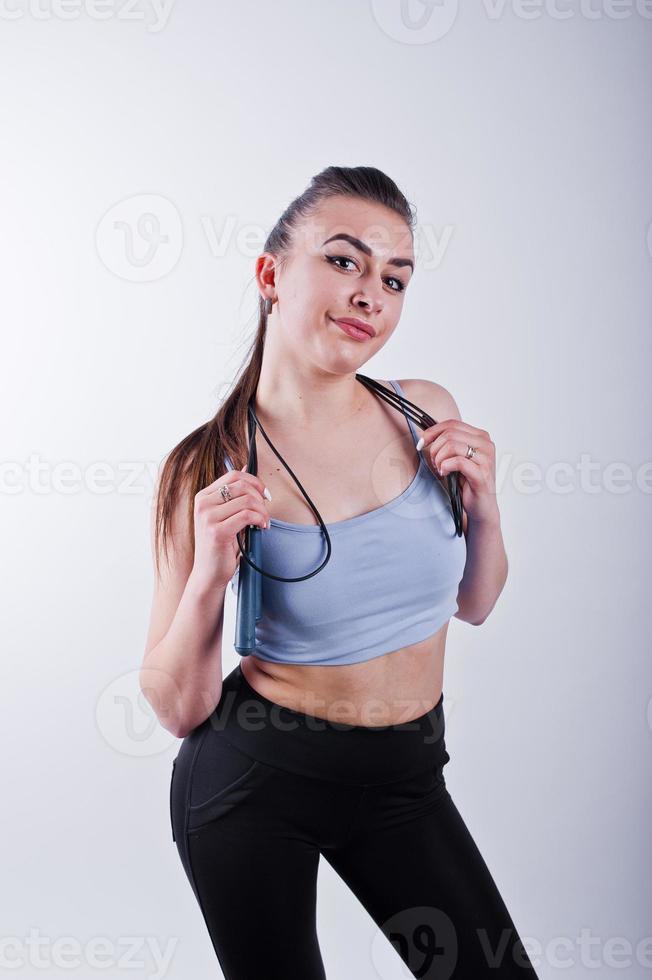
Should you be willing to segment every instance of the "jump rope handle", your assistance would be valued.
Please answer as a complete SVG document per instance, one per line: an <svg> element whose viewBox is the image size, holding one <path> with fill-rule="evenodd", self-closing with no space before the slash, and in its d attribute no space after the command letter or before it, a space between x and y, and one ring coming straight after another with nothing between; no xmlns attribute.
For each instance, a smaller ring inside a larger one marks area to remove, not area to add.
<svg viewBox="0 0 652 980"><path fill-rule="evenodd" d="M262 575L248 562L241 559L239 564L235 638L234 643L235 650L242 656L246 656L254 652L256 645L255 627L262 615ZM256 525L248 525L244 532L244 552L249 560L259 567L262 563L262 529ZM257 473L257 456L255 442L255 433L250 412L248 412L249 446L248 462L245 468L248 472Z"/></svg>
<svg viewBox="0 0 652 980"><path fill-rule="evenodd" d="M256 645L255 624L262 616L262 575L246 562L241 561L239 571L239 584L237 594L235 648L240 655L247 655L254 651ZM262 561L262 528L250 525L245 531L245 552L255 564L260 565Z"/></svg>

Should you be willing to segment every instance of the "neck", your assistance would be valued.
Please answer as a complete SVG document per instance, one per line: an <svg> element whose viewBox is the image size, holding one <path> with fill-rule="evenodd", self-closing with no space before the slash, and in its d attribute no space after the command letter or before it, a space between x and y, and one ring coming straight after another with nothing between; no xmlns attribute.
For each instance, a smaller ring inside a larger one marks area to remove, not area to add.
<svg viewBox="0 0 652 980"><path fill-rule="evenodd" d="M280 425L290 422L294 427L317 428L327 428L348 423L362 412L373 397L356 378L354 373L339 375L307 370L303 372L286 371L281 373L266 371L262 368L253 406L262 424Z"/></svg>

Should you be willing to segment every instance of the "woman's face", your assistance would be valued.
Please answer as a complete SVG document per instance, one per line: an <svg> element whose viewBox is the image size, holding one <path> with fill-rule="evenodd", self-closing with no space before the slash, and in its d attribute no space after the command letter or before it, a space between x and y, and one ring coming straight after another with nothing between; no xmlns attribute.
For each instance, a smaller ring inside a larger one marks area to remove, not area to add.
<svg viewBox="0 0 652 980"><path fill-rule="evenodd" d="M285 264L275 269L274 282L276 299L267 338L277 331L277 340L327 370L354 371L385 345L399 321L414 262L412 235L405 221L388 208L350 197L338 196L328 200L296 229L292 253ZM374 336L361 340L351 337L333 320L354 317L371 325Z"/></svg>

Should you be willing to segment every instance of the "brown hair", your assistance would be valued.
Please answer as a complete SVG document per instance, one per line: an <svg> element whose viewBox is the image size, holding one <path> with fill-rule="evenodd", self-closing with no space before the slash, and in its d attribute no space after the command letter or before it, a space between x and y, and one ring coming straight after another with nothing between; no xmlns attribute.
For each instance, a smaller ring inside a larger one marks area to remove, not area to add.
<svg viewBox="0 0 652 980"><path fill-rule="evenodd" d="M264 298L258 295L259 319L249 358L241 367L233 388L212 419L202 424L179 442L169 453L160 472L156 505L155 534L156 571L160 573L159 552L162 543L166 558L174 510L183 488L188 491L187 520L191 547L194 554L194 495L225 473L224 453L228 453L235 469L242 468L247 461L248 450L244 434L247 430L248 404L258 385L262 363L267 317ZM399 215L413 232L416 219L413 208L393 180L377 168L364 166L352 167L330 166L312 178L310 185L283 212L266 239L263 250L274 255L281 267L292 250L294 229L317 209L325 199L338 195L347 195L385 206Z"/></svg>

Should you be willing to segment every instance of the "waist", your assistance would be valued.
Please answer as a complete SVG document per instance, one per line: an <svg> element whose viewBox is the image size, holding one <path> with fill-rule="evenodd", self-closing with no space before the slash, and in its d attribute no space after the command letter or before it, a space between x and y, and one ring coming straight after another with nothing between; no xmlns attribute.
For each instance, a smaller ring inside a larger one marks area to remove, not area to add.
<svg viewBox="0 0 652 980"><path fill-rule="evenodd" d="M304 776L354 784L383 784L441 765L448 759L444 738L443 692L433 707L415 718L384 725L362 725L332 720L281 705L262 695L249 684L239 665L224 679L220 700L214 711L204 723L224 732L225 738L241 751L260 762Z"/></svg>
<svg viewBox="0 0 652 980"><path fill-rule="evenodd" d="M357 663L321 665L294 663L270 662L257 651L241 660L242 673L250 685L269 699L292 709L337 721L375 726L407 721L426 712L439 700L443 685L444 661L448 628L447 622L439 631L423 640Z"/></svg>

